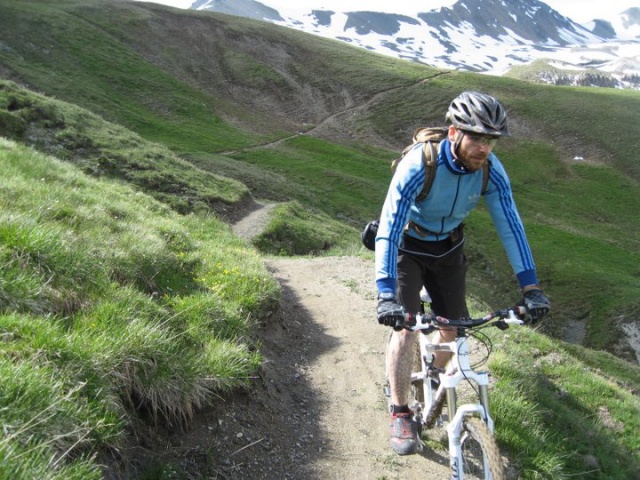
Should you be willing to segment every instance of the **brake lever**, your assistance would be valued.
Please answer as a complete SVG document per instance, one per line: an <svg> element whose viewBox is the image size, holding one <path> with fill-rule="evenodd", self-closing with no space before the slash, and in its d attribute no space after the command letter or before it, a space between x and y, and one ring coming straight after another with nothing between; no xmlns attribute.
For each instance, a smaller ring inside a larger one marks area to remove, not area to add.
<svg viewBox="0 0 640 480"><path fill-rule="evenodd" d="M415 315L408 314L406 318L405 327L415 331L419 330L422 334L428 334L438 329L429 321L433 318L425 313ZM419 326L424 326L427 325L427 328L413 328Z"/></svg>
<svg viewBox="0 0 640 480"><path fill-rule="evenodd" d="M514 324L519 325L526 324L526 316L528 312L526 307L521 305L517 305L509 310L505 314L500 321L508 325Z"/></svg>

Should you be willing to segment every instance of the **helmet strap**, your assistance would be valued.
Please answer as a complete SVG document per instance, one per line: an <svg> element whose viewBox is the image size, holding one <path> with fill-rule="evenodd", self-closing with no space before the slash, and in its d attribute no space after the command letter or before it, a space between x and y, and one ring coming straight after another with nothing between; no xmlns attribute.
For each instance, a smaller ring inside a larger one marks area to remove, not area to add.
<svg viewBox="0 0 640 480"><path fill-rule="evenodd" d="M454 162L456 163L465 170L468 170L468 166L467 166L465 161L460 157L459 152L459 148L462 140L464 136L464 132L460 130L456 129L456 133L455 138L453 144L453 149L452 154L453 152Z"/></svg>

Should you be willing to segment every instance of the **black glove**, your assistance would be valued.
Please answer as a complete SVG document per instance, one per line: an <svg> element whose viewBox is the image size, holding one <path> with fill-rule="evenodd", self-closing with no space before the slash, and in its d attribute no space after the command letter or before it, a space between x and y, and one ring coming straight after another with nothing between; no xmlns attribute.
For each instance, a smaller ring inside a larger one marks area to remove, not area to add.
<svg viewBox="0 0 640 480"><path fill-rule="evenodd" d="M527 313L526 317L527 323L534 325L548 313L550 309L550 302L541 289L532 289L523 294L523 299L521 303L523 305L527 308Z"/></svg>
<svg viewBox="0 0 640 480"><path fill-rule="evenodd" d="M377 316L378 322L383 325L394 327L394 330L400 330L403 328L405 319L405 312L402 306L397 301L395 295L391 292L383 292L378 295Z"/></svg>

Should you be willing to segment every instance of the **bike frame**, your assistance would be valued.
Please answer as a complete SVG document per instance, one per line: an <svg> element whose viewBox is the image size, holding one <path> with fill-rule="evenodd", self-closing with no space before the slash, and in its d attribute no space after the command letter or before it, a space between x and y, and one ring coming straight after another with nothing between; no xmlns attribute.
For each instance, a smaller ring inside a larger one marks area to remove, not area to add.
<svg viewBox="0 0 640 480"><path fill-rule="evenodd" d="M494 422L489 413L489 400L488 393L489 377L487 372L476 372L471 368L467 335L458 336L455 341L435 345L428 342L427 335L420 335L422 367L426 372L425 363L426 356L435 351L448 352L454 354L446 372L439 375L440 381L440 388L445 390L449 415L449 419L446 429L448 435L451 476L452 480L462 480L464 475L461 467L462 463L461 434L462 436L464 418L471 415L478 415L487 425L490 431L494 433ZM461 381L466 379L473 381L477 384L479 393L479 403L469 403L458 406L456 388ZM423 386L431 392L425 392L425 414L428 413L436 393L432 389L430 380L426 378L423 382Z"/></svg>
<svg viewBox="0 0 640 480"><path fill-rule="evenodd" d="M474 371L471 365L468 341L469 335L464 327L457 328L455 341L437 344L432 344L426 334L420 333L419 338L421 364L421 371L412 373L411 381L422 380L425 404L423 411L418 412L418 418L422 424L426 424L427 417L437 396L446 394L446 398L449 418L446 429L448 435L451 476L451 480L464 480L462 465L463 459L461 447L462 443L463 423L466 417L473 416L479 416L486 424L492 435L494 431L494 422L489 411L489 374L485 371ZM437 391L433 390L428 372L429 359L434 352L446 352L451 353L452 357L445 372L439 374L440 384ZM456 388L462 380L472 381L477 385L478 403L469 403L458 406ZM524 324L512 310L505 319L507 324ZM485 470L485 480L491 480L491 475L487 466L487 460L484 456ZM417 330L427 329L420 323L412 329Z"/></svg>
<svg viewBox="0 0 640 480"><path fill-rule="evenodd" d="M435 395L430 383L427 368L427 359L431 353L440 352L447 352L453 354L446 372L439 375L441 387L447 390L447 399L453 413L457 410L456 405L457 401L455 389L462 380L473 380L478 386L480 395L481 417L486 421L491 421L488 409L488 388L489 380L488 373L483 371L479 372L473 370L470 364L469 351L467 343L468 336L459 337L453 342L434 344L430 343L426 335L421 334L419 337L422 368L420 372L414 372L411 377L412 381L423 380L425 399L432 399ZM425 410L429 409L430 405L425 405Z"/></svg>

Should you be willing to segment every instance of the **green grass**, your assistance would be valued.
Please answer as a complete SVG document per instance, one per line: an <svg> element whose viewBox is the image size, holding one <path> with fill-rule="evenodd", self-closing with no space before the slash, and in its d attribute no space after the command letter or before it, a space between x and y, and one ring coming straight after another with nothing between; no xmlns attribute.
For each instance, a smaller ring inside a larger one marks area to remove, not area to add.
<svg viewBox="0 0 640 480"><path fill-rule="evenodd" d="M320 209L326 214L359 228L363 219L378 215L386 193L383 186L390 178L390 160L396 152L367 146L344 146L303 134L276 147L232 153L227 156L215 156L203 154L191 155L185 157L201 170L214 171L237 180L248 187L255 198L283 202L296 198L303 206Z"/></svg>
<svg viewBox="0 0 640 480"><path fill-rule="evenodd" d="M248 384L262 362L249 333L251 322L260 319L263 309L272 310L279 298L279 288L256 254L232 234L227 226L211 217L179 216L161 203L120 183L91 179L72 166L4 139L0 140L0 162L3 168L0 225L0 329L3 341L0 347L1 389L0 408L5 434L0 444L3 461L2 478L99 478L94 454L120 446L134 414L144 414L162 422L183 424L193 417L195 410L213 402L216 393ZM40 475L56 458L54 473Z"/></svg>
<svg viewBox="0 0 640 480"><path fill-rule="evenodd" d="M640 473L640 460L637 455L639 445L637 434L640 405L636 392L640 381L640 371L608 353L588 351L522 329L506 335L495 336L494 341L499 342L499 349L492 358L491 371L498 380L493 396L493 414L497 421L496 428L501 446L513 454L511 458L524 478L536 479L541 478L565 479L578 477L588 479L621 479L636 478ZM619 370L629 381L621 382L610 374L612 370ZM585 364L585 357L591 357L591 361Z"/></svg>
<svg viewBox="0 0 640 480"><path fill-rule="evenodd" d="M288 256L314 254L325 254L338 250L344 251L349 249L359 242L359 232L322 213L313 213L306 210L297 202L288 202L275 207L270 213L271 219L263 231L253 238L252 243L264 254Z"/></svg>
<svg viewBox="0 0 640 480"><path fill-rule="evenodd" d="M386 193L382 187L390 178L390 152L379 149L343 146L304 135L301 135L285 142L280 148L246 152L231 155L234 159L269 171L286 178L284 190L280 190L280 195L285 198L293 196L305 205L317 205L328 215L359 227L362 219L372 215L377 215Z"/></svg>
<svg viewBox="0 0 640 480"><path fill-rule="evenodd" d="M359 228L379 214L390 176L389 164L417 126L442 124L448 102L463 89L481 90L498 96L507 106L514 136L501 142L496 151L508 170L537 262L540 279L553 304L553 316L542 324L542 334L523 330L495 339L501 345L490 367L498 381L493 396L501 445L526 478L633 478L638 475L637 396L640 379L633 352L619 343L620 324L635 321L640 313L637 212L640 206L637 123L640 103L639 92L540 86L512 79L442 71L385 57L261 22L135 2L0 0L0 137L0 155L0 332L0 411L6 432L0 440L1 478L100 478L94 455L118 447L140 418L182 424L217 393L247 385L262 361L249 329L261 312L274 310L280 293L255 249L235 237L224 222L253 198L281 202L254 246L265 254L366 254L358 244ZM498 305L517 299L517 286L487 212L481 207L467 220L470 298L483 304ZM567 325L579 320L586 323L585 348L561 342ZM334 113L333 121L312 132Z"/></svg>
<svg viewBox="0 0 640 480"><path fill-rule="evenodd" d="M85 172L93 176L123 179L169 205L175 210L182 213L201 211L223 212L226 205L241 202L249 193L246 186L227 178L197 169L177 156L163 145L151 143L119 125L107 122L100 117L76 106L38 95L20 88L12 82L0 80L0 130L7 137L22 140L28 137L27 143L77 165Z"/></svg>

